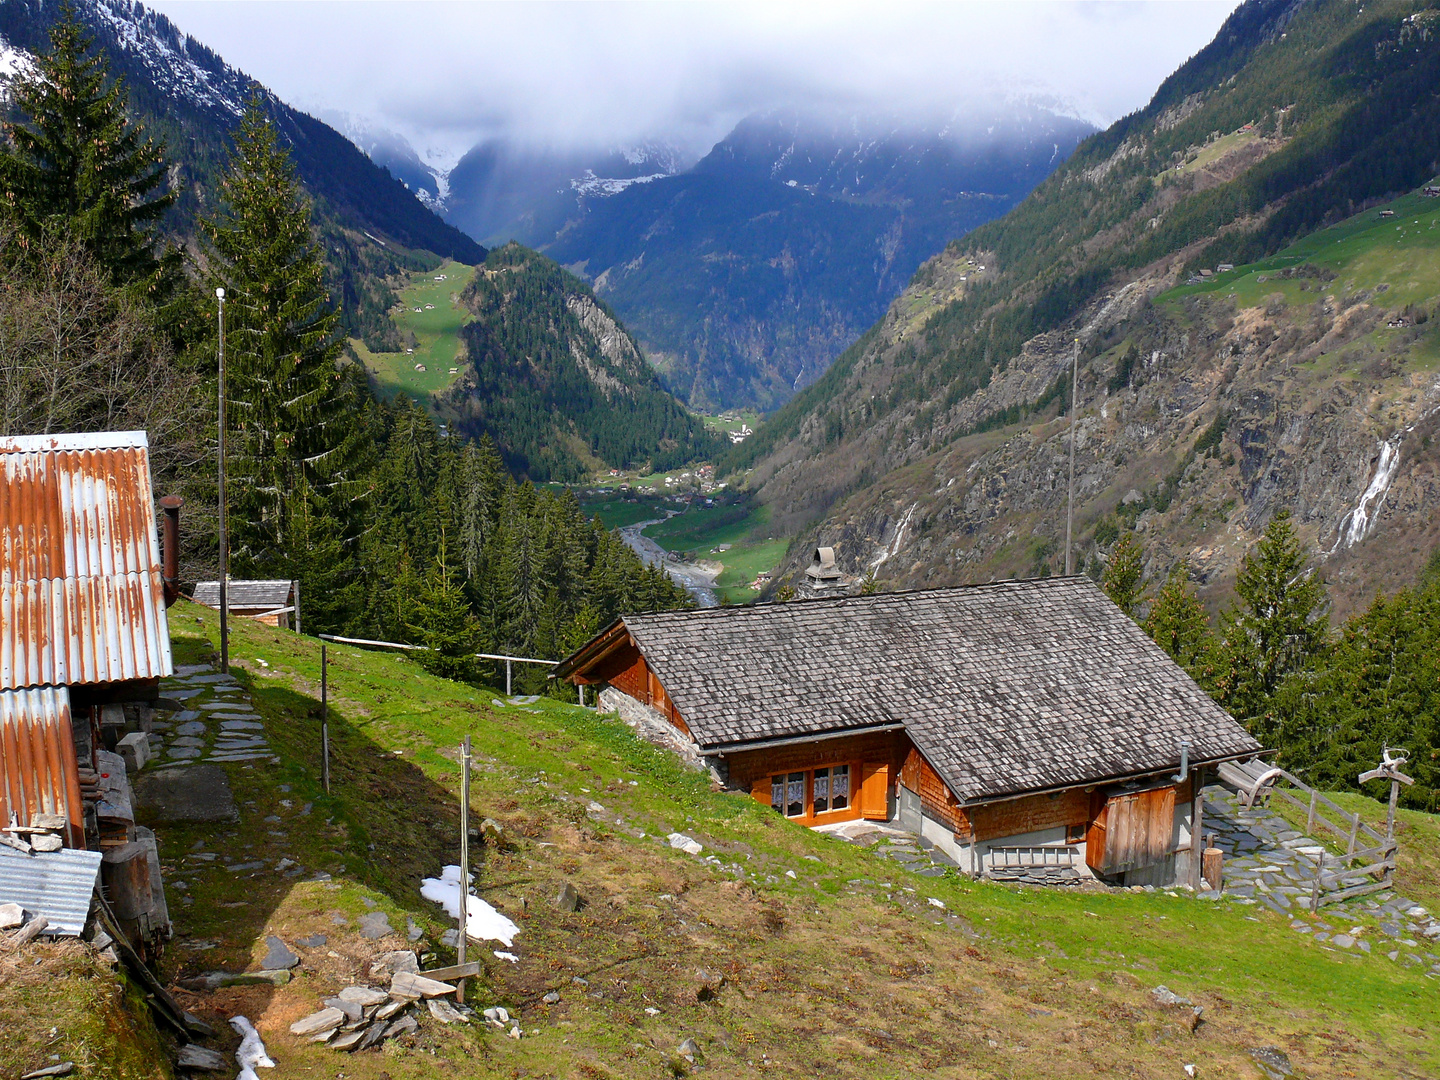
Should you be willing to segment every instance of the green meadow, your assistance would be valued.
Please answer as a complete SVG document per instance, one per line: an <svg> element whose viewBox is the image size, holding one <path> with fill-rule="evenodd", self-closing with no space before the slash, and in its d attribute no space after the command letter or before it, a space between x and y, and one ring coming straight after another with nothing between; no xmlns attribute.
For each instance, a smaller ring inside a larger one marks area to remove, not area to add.
<svg viewBox="0 0 1440 1080"><path fill-rule="evenodd" d="M461 347L459 332L471 317L460 302L460 297L473 278L476 268L451 261L434 271L412 274L409 283L399 293L401 303L392 313L392 319L405 340L413 333L415 342L413 353L372 353L358 339L351 339L350 344L363 363L383 396L388 398L402 392L420 401L446 388L457 379Z"/></svg>

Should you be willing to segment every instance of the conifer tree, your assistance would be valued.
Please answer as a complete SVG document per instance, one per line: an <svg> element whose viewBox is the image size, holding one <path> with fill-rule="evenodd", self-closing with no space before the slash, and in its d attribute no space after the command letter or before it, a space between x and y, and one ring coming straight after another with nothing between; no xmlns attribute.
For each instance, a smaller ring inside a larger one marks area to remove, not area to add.
<svg viewBox="0 0 1440 1080"><path fill-rule="evenodd" d="M1243 558L1235 583L1236 601L1222 616L1222 633L1225 656L1219 691L1220 699L1236 717L1257 718L1257 735L1271 734L1265 715L1283 679L1303 669L1322 651L1328 632L1326 588L1318 574L1305 568L1306 554L1287 511L1281 511L1271 520L1255 549Z"/></svg>
<svg viewBox="0 0 1440 1080"><path fill-rule="evenodd" d="M1143 551L1131 533L1126 533L1117 540L1112 547L1102 581L1102 587L1107 594L1126 615L1134 618L1141 599L1141 587L1143 571Z"/></svg>
<svg viewBox="0 0 1440 1080"><path fill-rule="evenodd" d="M1146 633L1202 685L1207 685L1208 675L1205 666L1214 643L1205 610L1188 579L1188 565L1182 560L1173 570L1151 604L1143 625Z"/></svg>
<svg viewBox="0 0 1440 1080"><path fill-rule="evenodd" d="M126 117L128 96L122 83L109 77L107 62L79 22L72 6L66 4L51 34L51 50L37 56L34 69L11 80L9 117L0 127L0 203L13 219L18 247L33 252L49 235L67 235L76 238L118 286L147 282L153 292L167 288L166 279L178 267L178 255L156 258L153 230L175 198L173 191L150 197L165 179L163 146L143 136L143 131Z"/></svg>
<svg viewBox="0 0 1440 1080"><path fill-rule="evenodd" d="M432 674L461 681L477 681L478 667L475 656L480 644L480 628L461 587L447 564L444 533L434 562L409 606L408 627L413 642L425 646L427 651L418 654L419 662Z"/></svg>
<svg viewBox="0 0 1440 1080"><path fill-rule="evenodd" d="M257 97L251 99L236 135L235 148L222 186L225 204L219 216L203 224L213 257L212 277L226 289L228 399L235 445L230 464L236 479L235 547L237 563L257 569L283 561L293 539L289 521L300 484L327 498L348 478L358 452L352 385L336 367L341 347L336 338L337 318L323 286L323 258L312 234L310 205L302 196L287 150L281 147Z"/></svg>

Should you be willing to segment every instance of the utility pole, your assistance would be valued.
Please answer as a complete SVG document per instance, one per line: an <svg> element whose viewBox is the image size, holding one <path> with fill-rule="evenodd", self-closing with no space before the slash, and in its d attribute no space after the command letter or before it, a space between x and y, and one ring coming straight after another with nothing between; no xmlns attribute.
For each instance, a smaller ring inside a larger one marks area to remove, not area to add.
<svg viewBox="0 0 1440 1080"><path fill-rule="evenodd" d="M228 674L228 544L226 488L226 410L224 288L217 288L215 292L218 304L218 501L219 506L218 531L220 565L219 572L219 590L221 671Z"/></svg>
<svg viewBox="0 0 1440 1080"><path fill-rule="evenodd" d="M1076 421L1078 410L1078 360L1080 348L1080 340L1078 336L1074 343L1072 366L1072 395L1070 416L1069 478L1068 482L1065 557L1065 575L1070 577L1074 572L1072 544L1075 459Z"/></svg>

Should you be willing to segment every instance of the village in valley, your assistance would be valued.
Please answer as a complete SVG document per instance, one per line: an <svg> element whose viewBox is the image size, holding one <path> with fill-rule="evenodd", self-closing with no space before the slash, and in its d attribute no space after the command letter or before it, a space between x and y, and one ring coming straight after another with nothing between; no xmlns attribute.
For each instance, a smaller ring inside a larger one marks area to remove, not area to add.
<svg viewBox="0 0 1440 1080"><path fill-rule="evenodd" d="M1145 109L1074 139L1015 199L961 192L994 211L900 282L879 324L836 343L830 374L787 374L789 398L758 403L733 387L691 409L674 382L689 360L634 337L619 313L646 255L605 270L456 227L466 203L438 174L294 110L148 9L79 0L56 11L0 9L0 800L0 1080L244 1080L333 1075L337 1080L1003 1077L1269 1080L1440 1075L1434 1003L1440 976L1440 540L1432 508L1440 470L1440 188L1432 161L1389 155L1384 191L1324 141L1325 178L1241 221L1218 194L1274 155L1298 171L1343 99L1281 89L1254 56L1318 71L1317 41L1396 95L1440 72L1440 15L1248 0ZM558 236L581 232L600 199L643 199L672 176L629 148L635 176L589 177ZM782 177L802 155L794 135L747 230L802 212L824 186ZM715 175L704 163L647 239L681 229ZM1060 257L1034 254L1087 215L1107 222ZM157 54L198 80L186 97L153 74ZM766 270L800 277L789 240ZM881 212L849 187L836 205Z"/></svg>

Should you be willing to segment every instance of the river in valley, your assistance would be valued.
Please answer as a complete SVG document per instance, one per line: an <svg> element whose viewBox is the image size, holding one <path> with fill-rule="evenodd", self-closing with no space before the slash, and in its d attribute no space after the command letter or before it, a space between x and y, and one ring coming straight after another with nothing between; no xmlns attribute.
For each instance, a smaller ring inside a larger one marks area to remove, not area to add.
<svg viewBox="0 0 1440 1080"><path fill-rule="evenodd" d="M691 593L701 607L714 607L719 603L713 586L719 572L696 564L677 560L654 540L643 535L643 529L667 519L662 518L644 521L620 528L620 533L625 543L634 550L646 565L660 565L673 581Z"/></svg>

